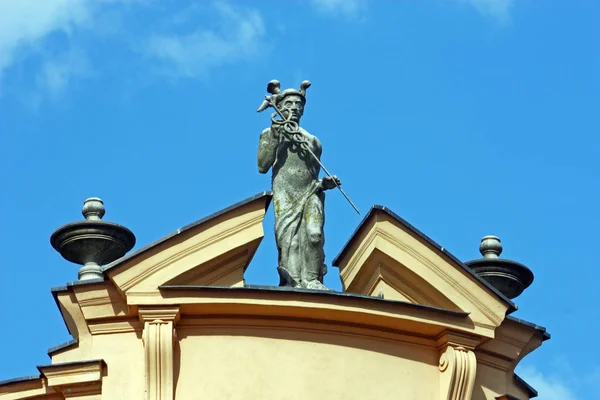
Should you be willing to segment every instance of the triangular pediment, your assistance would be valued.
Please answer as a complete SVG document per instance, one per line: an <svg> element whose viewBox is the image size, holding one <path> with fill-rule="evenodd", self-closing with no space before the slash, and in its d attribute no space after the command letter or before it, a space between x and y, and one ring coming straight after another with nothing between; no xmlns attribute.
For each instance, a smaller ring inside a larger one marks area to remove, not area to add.
<svg viewBox="0 0 600 400"><path fill-rule="evenodd" d="M243 286L244 280L243 275L264 235L262 223L271 197L269 193L263 192L187 226L121 259L105 268L105 274L115 285L118 291L127 297L127 303L132 305L132 298L157 295L161 285L221 286Z"/></svg>
<svg viewBox="0 0 600 400"><path fill-rule="evenodd" d="M501 324L507 311L514 309L514 304L476 275L453 255L385 207L375 205L362 222L340 254L334 261L332 265L339 267L344 290L351 293L375 296L469 313L475 325L485 329L493 329Z"/></svg>

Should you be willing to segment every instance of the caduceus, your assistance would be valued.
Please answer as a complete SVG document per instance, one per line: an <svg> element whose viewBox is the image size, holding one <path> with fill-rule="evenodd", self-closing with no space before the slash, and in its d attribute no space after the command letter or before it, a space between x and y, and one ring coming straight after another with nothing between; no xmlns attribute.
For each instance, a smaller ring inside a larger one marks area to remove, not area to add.
<svg viewBox="0 0 600 400"><path fill-rule="evenodd" d="M296 144L313 158L357 213L362 214L341 187L337 178L328 171L319 158L310 147L307 139L300 130L299 123L293 120L293 112L289 112L287 116L284 116L283 111L277 104L278 100L293 92L300 95L304 98L306 90L312 84L306 80L302 82L299 91L288 89L282 92L280 89L280 83L276 80L271 80L267 87L267 91L271 95L266 95L264 101L256 112L262 112L271 106L275 111L270 117L272 124L278 131L282 132L289 141Z"/></svg>

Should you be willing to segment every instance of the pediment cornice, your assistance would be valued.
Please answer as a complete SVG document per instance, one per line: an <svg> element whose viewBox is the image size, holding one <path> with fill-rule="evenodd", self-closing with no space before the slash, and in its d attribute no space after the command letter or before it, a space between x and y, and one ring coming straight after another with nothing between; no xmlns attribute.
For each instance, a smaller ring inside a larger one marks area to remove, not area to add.
<svg viewBox="0 0 600 400"><path fill-rule="evenodd" d="M480 278L449 252L385 207L374 206L362 222L333 264L340 268L340 274L345 290L355 293L373 295L379 295L378 291L387 293L395 298L404 299L430 305L470 312L475 324L489 331L493 336L493 329L501 324L507 312L515 310L514 304L494 288Z"/></svg>

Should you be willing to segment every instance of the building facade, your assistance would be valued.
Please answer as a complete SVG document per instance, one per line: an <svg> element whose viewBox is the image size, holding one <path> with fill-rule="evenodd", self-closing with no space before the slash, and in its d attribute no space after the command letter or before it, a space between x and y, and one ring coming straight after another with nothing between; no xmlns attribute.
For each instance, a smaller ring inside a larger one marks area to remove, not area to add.
<svg viewBox="0 0 600 400"><path fill-rule="evenodd" d="M114 400L265 399L409 399L438 400L531 399L538 394L513 372L520 360L550 337L543 327L509 316L517 307L507 296L437 244L386 208L374 205L333 263L339 270L344 292L321 291L245 285L244 273L263 237L263 220L271 198L269 193L262 193L185 227L103 267L97 278L80 280L51 290L73 340L48 350L52 363L38 367L38 376L13 379L0 383L0 399L109 399Z"/></svg>

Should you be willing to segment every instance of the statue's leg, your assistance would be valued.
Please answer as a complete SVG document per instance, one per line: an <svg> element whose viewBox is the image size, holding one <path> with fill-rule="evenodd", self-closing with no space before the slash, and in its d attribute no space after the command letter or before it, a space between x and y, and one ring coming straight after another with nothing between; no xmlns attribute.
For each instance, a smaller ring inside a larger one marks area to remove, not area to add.
<svg viewBox="0 0 600 400"><path fill-rule="evenodd" d="M295 212L286 206L287 212L279 213L276 212L275 219L275 234L279 257L278 258L278 271L280 278L280 286L299 287L301 280L300 272L302 261L299 255L299 249L300 247L297 227L300 223L301 216L300 212Z"/></svg>
<svg viewBox="0 0 600 400"><path fill-rule="evenodd" d="M327 289L322 283L323 275L326 270L324 267L324 234L323 230L324 226L324 215L323 211L324 197L324 193L320 192L310 197L306 206L303 218L303 223L306 237L304 242L306 247L303 252L304 258L304 264L302 270L302 283L304 287L311 289Z"/></svg>
<svg viewBox="0 0 600 400"><path fill-rule="evenodd" d="M291 239L290 248L286 262L285 266L288 273L292 279L289 286L300 287L301 277L301 271L302 261L300 247L300 243L298 235L293 235Z"/></svg>

